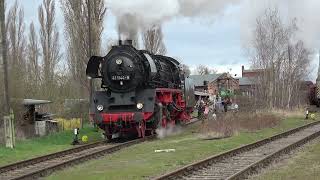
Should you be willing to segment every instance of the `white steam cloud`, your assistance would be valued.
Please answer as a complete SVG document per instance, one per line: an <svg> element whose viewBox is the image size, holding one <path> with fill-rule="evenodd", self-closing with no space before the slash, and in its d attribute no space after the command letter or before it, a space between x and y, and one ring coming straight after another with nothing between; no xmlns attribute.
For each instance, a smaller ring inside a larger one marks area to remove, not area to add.
<svg viewBox="0 0 320 180"><path fill-rule="evenodd" d="M136 37L138 32L154 25L158 25L177 17L204 18L211 18L222 14L229 5L240 6L239 14L236 15L241 23L242 39L246 42L250 39L256 18L260 16L268 8L278 8L281 16L284 22L288 22L294 18L297 18L298 26L300 30L298 34L298 38L304 40L309 47L320 47L320 41L318 40L320 35L320 16L317 14L320 9L320 0L236 0L156 0L106 0L106 5L117 18L118 23L119 33L126 38Z"/></svg>
<svg viewBox="0 0 320 180"><path fill-rule="evenodd" d="M161 127L157 129L156 128L157 137L160 139L162 139L166 137L176 135L181 133L182 132L182 128L179 126L174 126L169 124L167 128L163 128Z"/></svg>
<svg viewBox="0 0 320 180"><path fill-rule="evenodd" d="M107 0L106 2L107 6L117 18L118 24L119 32L122 37L127 38L135 37L139 30L143 30L150 27L154 25L158 25L175 17L183 16L186 17L211 17L219 13L223 12L224 8L231 4L240 1L238 0L174 0L156 0L158 1L150 0Z"/></svg>
<svg viewBox="0 0 320 180"><path fill-rule="evenodd" d="M320 48L320 18L319 14L320 8L320 0L237 0L106 0L106 5L117 18L119 33L122 39L136 39L139 31L142 31L155 25L159 25L172 19L178 17L196 18L200 20L212 20L219 17L224 14L227 7L235 7L237 13L232 13L235 19L238 19L240 24L241 38L244 45L248 45L251 41L256 20L256 18L262 15L267 8L277 8L284 23L289 23L292 19L296 18L299 30L296 36L296 38L304 41L307 47L315 50Z"/></svg>
<svg viewBox="0 0 320 180"><path fill-rule="evenodd" d="M234 15L240 18L240 26L241 36L242 42L245 47L249 45L252 41L253 32L256 22L256 18L260 16L264 13L267 8L277 8L279 12L281 19L284 24L289 23L294 19L296 19L298 30L295 38L297 38L292 41L301 40L305 43L306 47L314 51L314 56L312 61L309 78L313 81L317 76L317 68L319 63L318 56L315 55L319 53L320 47L320 16L318 15L320 10L320 0L255 0L243 0L240 4L239 14Z"/></svg>
<svg viewBox="0 0 320 180"><path fill-rule="evenodd" d="M241 25L242 37L245 43L246 43L250 40L255 23L257 18L263 14L267 8L277 8L282 19L283 23L288 23L294 19L296 19L299 30L297 34L297 38L304 41L309 48L320 48L320 16L318 15L320 8L320 1L318 0L281 0L243 0L241 4L241 8L238 15L241 19Z"/></svg>

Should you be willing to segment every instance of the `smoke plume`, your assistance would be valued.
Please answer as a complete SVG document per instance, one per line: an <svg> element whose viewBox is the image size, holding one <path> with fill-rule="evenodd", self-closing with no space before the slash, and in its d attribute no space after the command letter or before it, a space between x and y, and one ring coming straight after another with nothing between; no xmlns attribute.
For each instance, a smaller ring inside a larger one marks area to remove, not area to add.
<svg viewBox="0 0 320 180"><path fill-rule="evenodd" d="M317 15L320 8L320 0L307 0L303 1L299 0L258 0L260 1L252 0L243 0L240 6L241 6L239 13L237 16L241 18L241 26L242 36L244 43L248 43L251 39L252 30L255 26L256 18L260 16L264 13L267 8L278 9L280 15L283 23L290 23L294 19L296 19L298 30L296 38L304 41L308 48L320 48L320 32L319 34L320 26L320 16Z"/></svg>
<svg viewBox="0 0 320 180"><path fill-rule="evenodd" d="M192 18L197 17L212 17L217 14L222 13L224 8L231 4L240 1L238 0L227 0L229 1L221 0L157 0L159 1L149 0L107 0L106 3L108 7L117 18L118 25L119 31L121 38L133 38L137 37L138 30L144 30L151 27L155 25L160 25L165 22L171 19L179 16Z"/></svg>
<svg viewBox="0 0 320 180"><path fill-rule="evenodd" d="M160 0L156 1L152 0L106 0L106 5L117 18L120 39L138 39L138 32L146 30L155 25L161 25L165 22L178 17L197 18L203 20L210 20L224 14L226 8L231 7L231 14L239 21L242 41L244 46L250 44L257 17L259 17L264 13L267 8L277 8L284 23L289 23L294 19L296 19L296 23L299 30L296 35L296 40L303 40L307 47L315 50L320 48L320 16L317 14L320 9L320 0L234 0Z"/></svg>

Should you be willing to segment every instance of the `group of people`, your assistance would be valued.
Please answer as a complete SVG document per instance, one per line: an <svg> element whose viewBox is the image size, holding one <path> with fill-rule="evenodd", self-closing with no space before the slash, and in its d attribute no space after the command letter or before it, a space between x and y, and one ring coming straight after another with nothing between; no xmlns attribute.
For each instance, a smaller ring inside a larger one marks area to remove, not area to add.
<svg viewBox="0 0 320 180"><path fill-rule="evenodd" d="M208 118L209 113L212 112L210 113L215 113L216 109L215 111L215 104L208 100L199 99L196 105L196 108L198 112L198 115L199 119L204 119Z"/></svg>
<svg viewBox="0 0 320 180"><path fill-rule="evenodd" d="M215 116L217 112L222 111L227 112L228 108L228 105L231 105L232 103L230 98L229 98L222 100L221 97L216 97L218 98L213 98L213 100L207 99L209 98L203 98L205 99L199 98L199 99L196 105L196 108L198 112L198 117L201 118L205 119L208 118L209 114ZM235 103L233 109L238 110L238 105L236 104Z"/></svg>
<svg viewBox="0 0 320 180"><path fill-rule="evenodd" d="M199 99L199 101L197 103L196 108L198 112L198 117L204 119L202 118L207 118L209 113L209 101L205 101L201 99Z"/></svg>

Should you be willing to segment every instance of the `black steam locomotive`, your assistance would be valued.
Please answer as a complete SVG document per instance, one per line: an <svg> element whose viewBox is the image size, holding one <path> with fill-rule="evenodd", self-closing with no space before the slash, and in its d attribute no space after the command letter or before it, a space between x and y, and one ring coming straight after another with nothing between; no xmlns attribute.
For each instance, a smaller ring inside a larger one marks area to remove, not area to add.
<svg viewBox="0 0 320 180"><path fill-rule="evenodd" d="M165 127L169 124L175 125L178 122L187 122L190 118L190 113L194 103L193 87L188 78L185 78L178 61L170 57L160 55L156 55L144 50L138 50L132 46L132 40L127 40L123 42L119 41L119 46L113 46L105 57L101 57L95 56L91 57L87 65L86 73L89 78L101 78L101 90L94 92L91 107L91 115L96 124L101 128L105 130L105 135L109 140L113 136L117 136L129 133L135 133L140 137L144 137L146 133L151 134L160 126Z"/></svg>

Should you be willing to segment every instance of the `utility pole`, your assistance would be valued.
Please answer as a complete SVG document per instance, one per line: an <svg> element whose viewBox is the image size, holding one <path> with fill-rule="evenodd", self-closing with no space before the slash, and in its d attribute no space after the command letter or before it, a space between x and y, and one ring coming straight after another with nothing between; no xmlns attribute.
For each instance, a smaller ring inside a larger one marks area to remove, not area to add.
<svg viewBox="0 0 320 180"><path fill-rule="evenodd" d="M6 147L13 148L14 148L15 144L15 140L14 121L14 117L13 113L10 113L10 98L9 94L8 67L7 57L6 46L6 42L5 21L5 14L4 1L6 0L0 0L0 47L1 45L0 52L0 60L3 64L4 80L4 92L5 104L4 109L5 115L3 119L4 126Z"/></svg>
<svg viewBox="0 0 320 180"><path fill-rule="evenodd" d="M91 9L90 0L87 0L88 16L88 45L89 59L92 55L92 42L91 37L92 39L91 34ZM93 97L93 81L91 77L89 80L89 113L90 115L90 111ZM95 126L95 121L94 124Z"/></svg>
<svg viewBox="0 0 320 180"><path fill-rule="evenodd" d="M9 115L10 113L10 98L9 93L8 70L7 56L6 49L6 41L5 22L5 16L4 1L6 0L0 0L0 34L1 48L0 63L2 60L3 65L4 79L4 92L5 104L5 108L4 110L6 115Z"/></svg>
<svg viewBox="0 0 320 180"><path fill-rule="evenodd" d="M91 9L90 0L87 1L88 15L88 34L89 32L88 37L88 45L89 55L89 59L92 55L92 46L91 42L92 44L91 40L92 42L91 37L92 39L91 34Z"/></svg>

